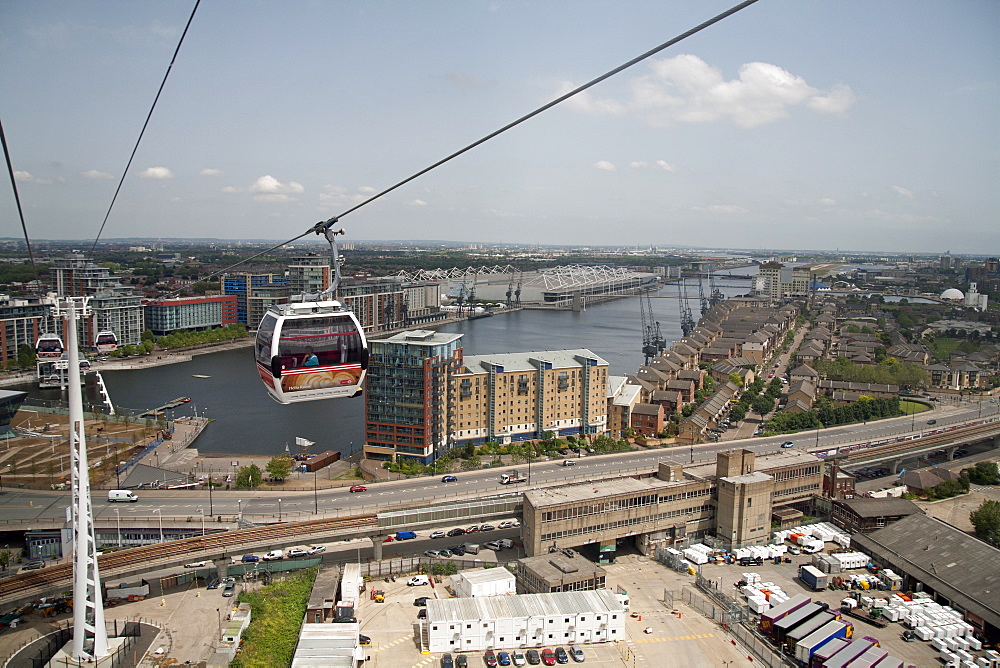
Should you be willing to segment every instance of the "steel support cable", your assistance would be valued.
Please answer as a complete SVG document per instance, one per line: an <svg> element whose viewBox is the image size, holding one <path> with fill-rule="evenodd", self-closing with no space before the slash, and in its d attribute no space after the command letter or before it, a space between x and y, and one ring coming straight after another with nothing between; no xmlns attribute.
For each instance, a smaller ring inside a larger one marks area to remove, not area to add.
<svg viewBox="0 0 1000 668"><path fill-rule="evenodd" d="M623 64L555 99L527 114L419 171L346 210L337 216L317 224L301 234L206 277L211 278L239 266L244 263L297 240L313 232L321 233L324 226L329 226L341 218L395 190L438 167L572 97L701 31L757 2L759 0L746 0L741 3Z"/></svg>
<svg viewBox="0 0 1000 668"><path fill-rule="evenodd" d="M26 224L23 213L11 160L5 135L1 120L0 123L0 142L2 146L7 166L15 201L23 232L32 269L37 273L34 262L32 249L29 236L26 228Z"/></svg>
<svg viewBox="0 0 1000 668"><path fill-rule="evenodd" d="M180 37L172 57L141 130L108 209L91 249L92 255L106 225L129 170L151 118L179 52L200 3L200 0L195 0L195 5Z"/></svg>

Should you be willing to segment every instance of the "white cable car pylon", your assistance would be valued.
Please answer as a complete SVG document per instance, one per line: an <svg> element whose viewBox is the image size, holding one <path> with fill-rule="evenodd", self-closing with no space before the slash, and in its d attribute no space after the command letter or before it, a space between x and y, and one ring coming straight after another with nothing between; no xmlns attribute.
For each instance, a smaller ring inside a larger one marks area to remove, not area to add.
<svg viewBox="0 0 1000 668"><path fill-rule="evenodd" d="M334 229L337 217L316 224L310 231L324 235L330 245L334 276L330 286L321 293L299 295L300 301L269 306L258 327L255 345L255 355L258 372L270 396L282 404L357 396L361 394L368 361L367 341L362 328L354 313L335 299L341 278L339 256L336 237L345 233L343 229Z"/></svg>

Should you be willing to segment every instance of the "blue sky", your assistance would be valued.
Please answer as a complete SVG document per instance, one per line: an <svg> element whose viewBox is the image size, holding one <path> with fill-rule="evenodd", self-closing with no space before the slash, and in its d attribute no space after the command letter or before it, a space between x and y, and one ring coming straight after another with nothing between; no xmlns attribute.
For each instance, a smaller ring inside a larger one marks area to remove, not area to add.
<svg viewBox="0 0 1000 668"><path fill-rule="evenodd" d="M1000 253L1000 130L1000 3L981 1L764 0L343 218L347 241L413 239L554 244L639 245L974 253ZM732 6L713 0L327 2L202 1L105 230L104 237L290 238L539 106ZM39 239L93 239L98 230L194 2L7 1L0 5L0 110L30 234ZM0 189L1 236L21 236L7 177Z"/></svg>

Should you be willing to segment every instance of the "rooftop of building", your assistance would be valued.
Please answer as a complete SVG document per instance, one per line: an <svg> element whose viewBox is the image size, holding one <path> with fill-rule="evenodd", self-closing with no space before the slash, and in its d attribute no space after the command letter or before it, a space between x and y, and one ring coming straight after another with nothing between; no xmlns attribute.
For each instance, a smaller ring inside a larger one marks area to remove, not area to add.
<svg viewBox="0 0 1000 668"><path fill-rule="evenodd" d="M733 476L726 476L721 478L719 480L738 485L743 484L749 484L762 482L766 482L772 480L772 476L756 470L755 472Z"/></svg>
<svg viewBox="0 0 1000 668"><path fill-rule="evenodd" d="M605 574L605 570L599 565L589 560L568 558L559 553L540 555L519 560L520 568L529 571L538 577L549 582L557 582L567 577L574 581L582 577L599 576Z"/></svg>
<svg viewBox="0 0 1000 668"><path fill-rule="evenodd" d="M385 343L402 344L424 346L431 346L447 344L462 338L463 334L457 333L439 332L435 330L412 330L401 332L384 339L378 339L372 340L372 343Z"/></svg>
<svg viewBox="0 0 1000 668"><path fill-rule="evenodd" d="M892 568L915 576L962 607L985 619L994 626L1000 625L1000 569L988 566L1000 563L1000 550L940 520L918 513L907 517L887 527L866 535L858 533L851 540L863 550L891 555Z"/></svg>
<svg viewBox="0 0 1000 668"><path fill-rule="evenodd" d="M494 582L501 582L510 580L514 576L505 568L499 566L494 568L484 568L464 570L456 574L473 584L480 584Z"/></svg>
<svg viewBox="0 0 1000 668"><path fill-rule="evenodd" d="M484 364L502 367L505 373L514 372L533 372L537 370L536 366L530 362L534 359L541 360L551 363L554 369L567 368L579 368L582 364L575 358L580 357L596 360L598 365L608 366L608 362L588 349L559 350L478 355L465 356L464 360L466 369L478 371L485 368Z"/></svg>
<svg viewBox="0 0 1000 668"><path fill-rule="evenodd" d="M880 517L898 515L906 515L923 513L921 509L914 502L901 498L887 497L885 498L859 498L835 501L836 504L843 505L861 517Z"/></svg>
<svg viewBox="0 0 1000 668"><path fill-rule="evenodd" d="M585 613L625 613L624 606L616 594L607 589L587 591L563 592L490 597L435 599L427 600L427 618L429 623L454 621L538 617Z"/></svg>

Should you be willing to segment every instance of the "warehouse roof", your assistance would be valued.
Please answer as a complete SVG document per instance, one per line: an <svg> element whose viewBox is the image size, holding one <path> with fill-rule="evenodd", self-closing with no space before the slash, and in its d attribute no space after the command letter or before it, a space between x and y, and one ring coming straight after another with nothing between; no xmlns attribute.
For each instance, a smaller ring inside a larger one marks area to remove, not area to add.
<svg viewBox="0 0 1000 668"><path fill-rule="evenodd" d="M990 566L1000 563L1000 550L940 520L921 514L914 514L873 533L852 535L852 545L872 556L883 565L922 581L963 608L979 616L994 626L1000 626L1000 570Z"/></svg>
<svg viewBox="0 0 1000 668"><path fill-rule="evenodd" d="M515 619L519 618L552 616L583 613L612 613L624 614L625 608L618 596L610 590L593 590L589 591L561 592L495 597L432 599L427 602L427 620L429 624L453 621Z"/></svg>
<svg viewBox="0 0 1000 668"><path fill-rule="evenodd" d="M845 506L860 517L877 517L915 514L923 511L912 501L900 498L887 497L885 498L859 498L835 501L836 504Z"/></svg>
<svg viewBox="0 0 1000 668"><path fill-rule="evenodd" d="M502 582L511 580L514 576L506 568L500 567L490 568L472 569L460 571L457 575L462 577L472 584L480 584L499 581Z"/></svg>

